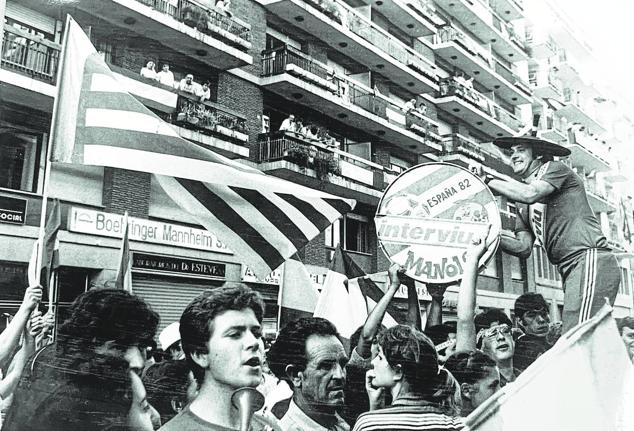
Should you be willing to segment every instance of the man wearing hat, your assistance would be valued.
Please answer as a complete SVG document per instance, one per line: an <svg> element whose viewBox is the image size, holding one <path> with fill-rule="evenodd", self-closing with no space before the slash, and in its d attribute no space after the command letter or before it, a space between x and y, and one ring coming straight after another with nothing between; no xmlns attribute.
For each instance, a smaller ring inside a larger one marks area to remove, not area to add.
<svg viewBox="0 0 634 431"><path fill-rule="evenodd" d="M179 330L179 322L173 322L161 331L159 335L160 348L165 352L166 358L174 360L181 360L185 358L181 343L181 336Z"/></svg>
<svg viewBox="0 0 634 431"><path fill-rule="evenodd" d="M549 349L559 337L561 328L560 324L550 324L549 308L547 302L541 294L534 292L529 292L519 296L515 301L514 310L514 314L519 326L525 333L516 340L514 356L514 366L521 372L534 362L538 357Z"/></svg>
<svg viewBox="0 0 634 431"><path fill-rule="evenodd" d="M555 143L531 136L497 138L493 144L509 152L512 169L522 180L497 179L487 175L484 181L491 189L520 204L514 234L505 231L501 238L501 246L507 252L526 259L530 254L535 241L545 249L551 263L556 265L562 278L564 292L563 331L567 330L588 319L604 305L606 296L613 305L620 282L620 271L615 257L611 252L598 220L590 207L582 179L561 161L554 161L553 156L561 157L570 155L570 150Z"/></svg>

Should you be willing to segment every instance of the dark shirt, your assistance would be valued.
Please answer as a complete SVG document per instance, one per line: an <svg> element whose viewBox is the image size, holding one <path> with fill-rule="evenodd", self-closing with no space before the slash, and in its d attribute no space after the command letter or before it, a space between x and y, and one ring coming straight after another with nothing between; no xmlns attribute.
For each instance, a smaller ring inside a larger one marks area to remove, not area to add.
<svg viewBox="0 0 634 431"><path fill-rule="evenodd" d="M532 364L537 358L551 347L547 342L545 337L539 337L528 334L524 334L517 339L515 346L515 351L513 359L513 363L515 368L522 372Z"/></svg>
<svg viewBox="0 0 634 431"><path fill-rule="evenodd" d="M545 205L544 230L544 247L551 263L556 265L584 250L591 248L608 248L607 240L603 234L598 220L590 206L582 179L566 165L559 161L552 161L547 164L544 174L539 177L541 169L537 170L526 182L530 183L533 179L539 179L552 185L556 190L540 203ZM529 213L527 204L519 205L520 215L517 219L516 231L532 231L529 220Z"/></svg>

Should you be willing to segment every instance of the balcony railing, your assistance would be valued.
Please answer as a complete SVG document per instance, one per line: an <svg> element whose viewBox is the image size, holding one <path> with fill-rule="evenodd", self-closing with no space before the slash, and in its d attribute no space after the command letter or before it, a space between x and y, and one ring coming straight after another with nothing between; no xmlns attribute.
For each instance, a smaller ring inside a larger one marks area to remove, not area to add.
<svg viewBox="0 0 634 431"><path fill-rule="evenodd" d="M178 97L177 108L176 113L170 117L170 121L174 124L209 135L213 135L242 144L248 142L248 131L245 119L228 112L221 107L210 102L200 103L196 97L184 94L181 92Z"/></svg>
<svg viewBox="0 0 634 431"><path fill-rule="evenodd" d="M395 59L431 80L436 82L438 78L436 71L436 67L431 62L380 27L357 12L346 4L337 1L346 12L346 21L348 29L380 49Z"/></svg>
<svg viewBox="0 0 634 431"><path fill-rule="evenodd" d="M9 26L5 24L1 56L1 63L4 68L16 70L21 73L51 84L55 84L56 75L61 48L59 44L37 37L19 29Z"/></svg>
<svg viewBox="0 0 634 431"><path fill-rule="evenodd" d="M435 44L450 42L454 42L472 54L478 57L487 64L489 68L493 68L494 63L493 58L490 52L484 48L474 40L463 32L450 25L447 25L440 28L437 35L435 35L434 40Z"/></svg>
<svg viewBox="0 0 634 431"><path fill-rule="evenodd" d="M464 100L477 108L481 111L515 130L521 127L521 121L516 117L474 89L459 81L454 77L444 78L440 83L439 97L456 96Z"/></svg>
<svg viewBox="0 0 634 431"><path fill-rule="evenodd" d="M141 3L172 17L178 21L182 22L189 26L197 29L203 33L216 37L220 37L229 43L240 48L247 49L250 47L251 34L249 25L236 19L213 7L206 6L194 0L135 0Z"/></svg>
<svg viewBox="0 0 634 431"><path fill-rule="evenodd" d="M383 29L357 12L345 3L337 0L303 0L362 38L397 60L431 80L437 82L436 66L417 52L400 41Z"/></svg>
<svg viewBox="0 0 634 431"><path fill-rule="evenodd" d="M346 177L350 180L381 190L385 188L387 178L395 172L378 164L328 145L322 141L308 139L298 134L289 132L280 131L260 134L258 138L258 148L255 159L258 163L284 160L294 163L301 167L313 169L319 179L324 180L328 178L328 174ZM355 167L362 170L365 174L372 173L364 180L354 175Z"/></svg>
<svg viewBox="0 0 634 431"><path fill-rule="evenodd" d="M462 154L475 160L482 162L484 162L486 158L485 156L486 152L478 146L478 144L458 134L454 134L447 137L443 137L442 143L443 153L450 154Z"/></svg>
<svg viewBox="0 0 634 431"><path fill-rule="evenodd" d="M394 123L386 114L389 107L398 111L402 108L384 96L377 94L373 91L341 76L314 59L290 46L263 51L262 62L262 76L271 76L286 73L297 76L302 79L329 91L339 98L344 103L350 103L384 119ZM406 124L398 123L399 126L410 129L416 133L429 137L427 132L438 133L438 125L433 123L430 119L420 114L412 113L406 115Z"/></svg>

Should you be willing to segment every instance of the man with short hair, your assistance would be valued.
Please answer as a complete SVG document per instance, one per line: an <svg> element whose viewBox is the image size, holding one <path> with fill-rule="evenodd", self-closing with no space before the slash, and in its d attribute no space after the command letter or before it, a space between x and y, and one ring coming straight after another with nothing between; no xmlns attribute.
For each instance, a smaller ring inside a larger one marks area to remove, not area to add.
<svg viewBox="0 0 634 431"><path fill-rule="evenodd" d="M616 319L617 326L619 333L626 348L629 356L634 365L634 317L629 316L622 318Z"/></svg>
<svg viewBox="0 0 634 431"><path fill-rule="evenodd" d="M295 120L295 116L291 113L287 118L283 120L279 128L279 131L297 132L297 126Z"/></svg>
<svg viewBox="0 0 634 431"><path fill-rule="evenodd" d="M477 335L476 338L476 346L495 361L500 371L500 387L505 386L509 382L514 381L519 373L514 367L514 362L515 344L512 333L512 323L508 316L501 310L497 309L490 309L475 316L474 321Z"/></svg>
<svg viewBox="0 0 634 431"><path fill-rule="evenodd" d="M268 352L268 360L271 370L278 378L286 380L293 389L293 398L286 413L279 422L283 431L300 431L304 430L325 431L347 431L351 428L337 412L344 407L344 386L346 382L346 372L345 367L348 359L338 333L333 324L326 319L313 317L311 318L302 318L289 322L280 332L276 341Z"/></svg>
<svg viewBox="0 0 634 431"><path fill-rule="evenodd" d="M514 309L515 318L517 319L518 325L524 332L516 341L514 359L514 365L520 372L523 371L552 346L560 334L557 330L562 328L560 325L550 325L549 307L545 299L541 294L533 292L528 292L518 297L515 302Z"/></svg>
<svg viewBox="0 0 634 431"><path fill-rule="evenodd" d="M610 249L599 222L589 204L583 181L574 171L561 161L554 161L554 156L561 157L570 155L570 150L560 145L531 136L497 138L494 145L510 152L511 168L522 180L497 179L487 175L484 180L490 188L516 202L521 203L516 221L515 233L503 232L500 245L507 252L525 258L530 255L535 241L545 249L550 262L556 266L562 278L564 291L563 330L568 330L591 317L605 304L606 296L613 305L620 282L620 272L617 261Z"/></svg>
<svg viewBox="0 0 634 431"><path fill-rule="evenodd" d="M181 340L187 361L199 386L198 394L194 400L160 430L167 431L197 431L233 429L240 429L240 416L238 410L232 404L232 395L238 389L245 387L256 388L262 379L262 364L259 339L262 334L261 324L264 312L264 302L259 294L243 284L227 283L223 287L205 290L189 304L181 316L180 323ZM258 430L268 427L278 428L273 422L256 415L251 422L251 429Z"/></svg>
<svg viewBox="0 0 634 431"><path fill-rule="evenodd" d="M169 70L169 64L165 63L164 63L161 71L157 73L156 78L157 76L157 81L162 84L170 87L174 87L174 77L173 73Z"/></svg>
<svg viewBox="0 0 634 431"><path fill-rule="evenodd" d="M181 80L179 86L179 90L187 93L194 94L196 93L196 84L193 80L193 74L189 73L190 74L187 74L185 78Z"/></svg>

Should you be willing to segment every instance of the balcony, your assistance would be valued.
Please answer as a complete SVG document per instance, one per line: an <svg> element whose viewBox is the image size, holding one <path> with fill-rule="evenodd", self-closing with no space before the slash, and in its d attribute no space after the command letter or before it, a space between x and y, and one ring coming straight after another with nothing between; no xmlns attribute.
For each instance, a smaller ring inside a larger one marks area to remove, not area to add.
<svg viewBox="0 0 634 431"><path fill-rule="evenodd" d="M221 70L225 70L252 64L254 59L246 52L251 48L249 25L237 19L226 16L214 8L206 7L194 0L102 0L98 1L80 0L72 5L94 16L99 17L115 26L122 26L141 35L158 42L183 54L197 58L201 61Z"/></svg>
<svg viewBox="0 0 634 431"><path fill-rule="evenodd" d="M441 159L468 168L475 162L488 167L500 173L508 175L513 175L512 170L502 159L495 154L487 150L481 145L470 139L458 134L447 135L442 137L442 144Z"/></svg>
<svg viewBox="0 0 634 431"><path fill-rule="evenodd" d="M256 159L263 171L309 186L318 187L342 196L355 198L367 203L376 204L382 195L385 188L396 173L382 166L357 156L327 145L317 140L310 140L300 135L288 132L279 132L263 133L258 136Z"/></svg>
<svg viewBox="0 0 634 431"><path fill-rule="evenodd" d="M306 32L319 38L339 52L364 65L369 69L377 72L413 94L429 93L437 90L437 76L435 64L403 43L344 3L331 0L327 2L318 2L314 0L259 0L269 11Z"/></svg>
<svg viewBox="0 0 634 431"><path fill-rule="evenodd" d="M561 83L551 70L547 73L539 73L542 71L537 70L529 72L529 82L533 91L533 96L544 99L561 99L563 95L561 88Z"/></svg>
<svg viewBox="0 0 634 431"><path fill-rule="evenodd" d="M616 208L613 202L610 202L607 195L604 190L600 190L596 185L596 182L587 178L583 178L584 183L590 205L594 212L599 212L608 213L613 212Z"/></svg>
<svg viewBox="0 0 634 431"><path fill-rule="evenodd" d="M487 88L493 91L505 100L515 105L530 103L532 99L527 85L521 82L513 72L494 59L489 51L463 32L452 26L443 26L434 38L433 48L437 55L443 57L446 61L473 76L475 80Z"/></svg>
<svg viewBox="0 0 634 431"><path fill-rule="evenodd" d="M526 45L530 54L534 59L541 60L547 59L556 56L559 50L559 49L554 39L550 35L543 33L537 29L529 27L526 31Z"/></svg>
<svg viewBox="0 0 634 431"><path fill-rule="evenodd" d="M541 130L539 136L545 139L561 144L567 144L568 140L568 133L565 129L565 125L561 118L555 116L551 114L546 116L546 121L545 128Z"/></svg>
<svg viewBox="0 0 634 431"><path fill-rule="evenodd" d="M478 1L472 2L468 0L436 0L437 4L450 15L466 26L469 30L469 32L473 34L484 43L491 44L491 48L503 58L511 62L527 60L528 56L523 43L514 31L512 27L496 16L488 6Z"/></svg>
<svg viewBox="0 0 634 431"><path fill-rule="evenodd" d="M290 47L283 47L262 52L262 86L285 98L316 110L333 119L399 146L409 151L420 153L432 152L441 148L438 144L437 125L432 119L426 118L425 127L421 122L406 115L387 98L374 92L366 87L338 75L324 65L305 54Z"/></svg>
<svg viewBox="0 0 634 431"><path fill-rule="evenodd" d="M438 107L472 125L491 137L497 137L515 134L522 126L522 122L512 114L508 112L480 93L454 77L450 77L441 81L439 90L435 103Z"/></svg>
<svg viewBox="0 0 634 431"><path fill-rule="evenodd" d="M55 85L56 76L61 48L59 44L44 39L33 35L14 27L5 25L4 30L4 37L2 46L1 61L2 67L30 77L37 80L50 84Z"/></svg>
<svg viewBox="0 0 634 431"><path fill-rule="evenodd" d="M570 139L572 144L567 147L571 150L570 158L574 166L583 166L589 171L605 172L611 170L611 156L608 152L607 148L602 146L599 142L586 134L579 131L575 131L571 135Z"/></svg>
<svg viewBox="0 0 634 431"><path fill-rule="evenodd" d="M524 9L521 0L489 0L489 4L493 11L494 11L501 17L505 20L508 21L519 19L524 17Z"/></svg>
<svg viewBox="0 0 634 431"><path fill-rule="evenodd" d="M597 121L584 107L582 107L577 94L573 94L571 89L564 89L564 104L555 112L560 116L565 118L570 123L579 123L595 134L599 135L605 133L606 131L602 124Z"/></svg>
<svg viewBox="0 0 634 431"><path fill-rule="evenodd" d="M249 157L249 150L246 145L248 141L248 133L246 129L246 119L242 115L216 103L207 101L200 103L197 98L192 95L141 77L137 74L122 68L112 65L108 65L113 71L116 80L129 92L146 106L151 109L164 120L172 124L182 138L197 142L209 148L230 158L243 157Z"/></svg>
<svg viewBox="0 0 634 431"><path fill-rule="evenodd" d="M378 12L384 16L396 27L409 36L415 38L432 35L436 32L436 27L444 22L436 13L432 6L429 6L434 2L422 0L396 0L386 1L362 0L363 3L372 6L373 11Z"/></svg>

